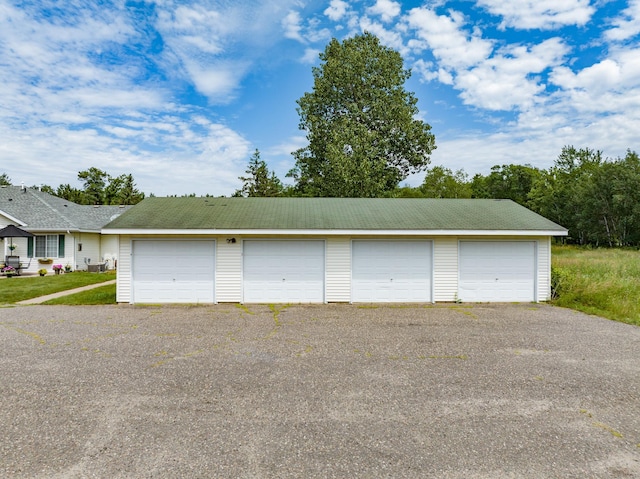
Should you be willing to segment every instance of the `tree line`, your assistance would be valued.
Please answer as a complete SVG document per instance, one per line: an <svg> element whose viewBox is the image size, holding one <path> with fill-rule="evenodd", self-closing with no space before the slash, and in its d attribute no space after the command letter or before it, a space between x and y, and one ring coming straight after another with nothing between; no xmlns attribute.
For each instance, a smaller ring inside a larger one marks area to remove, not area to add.
<svg viewBox="0 0 640 479"><path fill-rule="evenodd" d="M73 187L69 184L62 184L55 188L49 185L34 185L33 188L81 205L134 205L143 200L145 195L137 189L133 176L129 174L123 174L115 177L96 167L92 167L87 170L80 171L77 177L82 183L82 188ZM3 172L0 176L0 185L11 185L11 180L7 174Z"/></svg>
<svg viewBox="0 0 640 479"><path fill-rule="evenodd" d="M421 185L415 187L407 186L394 186L381 193L378 197L399 198L473 198L510 199L569 229L569 236L565 241L583 245L606 246L640 246L640 158L636 152L629 150L623 158L604 158L601 151L565 146L550 169L542 169L529 165L495 165L487 175L477 174L471 177L461 169L455 171L441 166L434 166L427 171ZM256 150L249 163L246 176L240 177L244 186L236 192L235 196L304 196L295 185L284 185L268 167Z"/></svg>

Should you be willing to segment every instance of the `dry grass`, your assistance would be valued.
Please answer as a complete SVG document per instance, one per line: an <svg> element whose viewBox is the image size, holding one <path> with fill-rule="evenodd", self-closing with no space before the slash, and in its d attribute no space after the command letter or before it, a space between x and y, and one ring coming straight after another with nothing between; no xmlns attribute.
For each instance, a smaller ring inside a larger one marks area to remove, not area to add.
<svg viewBox="0 0 640 479"><path fill-rule="evenodd" d="M627 249L603 249L581 248L573 246L554 246L553 251L553 274L555 281L559 281L558 288L558 296L553 302L558 305L632 324L640 325L640 251Z"/></svg>

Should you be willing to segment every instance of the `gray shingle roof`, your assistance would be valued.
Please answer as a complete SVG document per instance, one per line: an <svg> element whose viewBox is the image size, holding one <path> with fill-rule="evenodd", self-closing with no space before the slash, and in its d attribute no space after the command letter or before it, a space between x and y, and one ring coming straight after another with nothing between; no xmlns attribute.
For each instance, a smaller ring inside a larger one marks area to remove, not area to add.
<svg viewBox="0 0 640 479"><path fill-rule="evenodd" d="M30 231L92 231L99 232L103 226L131 207L107 206L101 206L97 207L77 204L48 194L32 188L23 188L16 186L2 186L0 190L0 214L5 214L25 223L24 229Z"/></svg>
<svg viewBox="0 0 640 479"><path fill-rule="evenodd" d="M510 200L462 199L380 199L358 198L160 198L152 197L144 200L105 226L105 230L321 230L451 230L550 231L562 235L566 234L566 229Z"/></svg>

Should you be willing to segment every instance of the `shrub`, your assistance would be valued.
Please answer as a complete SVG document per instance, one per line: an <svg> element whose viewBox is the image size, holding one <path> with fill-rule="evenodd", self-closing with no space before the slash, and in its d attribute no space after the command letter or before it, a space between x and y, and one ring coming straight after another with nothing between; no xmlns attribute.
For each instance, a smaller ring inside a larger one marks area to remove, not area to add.
<svg viewBox="0 0 640 479"><path fill-rule="evenodd" d="M556 266L551 266L551 299L554 300L558 299L562 294L568 291L571 286L571 284L575 282L575 274L568 270L568 269Z"/></svg>

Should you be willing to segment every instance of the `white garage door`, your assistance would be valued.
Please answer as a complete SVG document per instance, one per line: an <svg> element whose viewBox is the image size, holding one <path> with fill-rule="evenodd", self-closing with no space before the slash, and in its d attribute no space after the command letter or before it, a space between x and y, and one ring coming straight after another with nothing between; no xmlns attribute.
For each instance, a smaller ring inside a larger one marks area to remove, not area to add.
<svg viewBox="0 0 640 479"><path fill-rule="evenodd" d="M324 299L324 241L290 240L244 240L243 245L243 302L257 302L280 303L292 302L297 303L322 303Z"/></svg>
<svg viewBox="0 0 640 479"><path fill-rule="evenodd" d="M432 297L432 243L428 241L398 241L354 240L352 244L352 302L430 302Z"/></svg>
<svg viewBox="0 0 640 479"><path fill-rule="evenodd" d="M132 266L133 286L133 302L138 303L214 303L215 255L215 241L137 240L133 242Z"/></svg>
<svg viewBox="0 0 640 479"><path fill-rule="evenodd" d="M535 242L521 241L460 241L459 268L459 299L463 301L495 302L535 301L536 255Z"/></svg>

